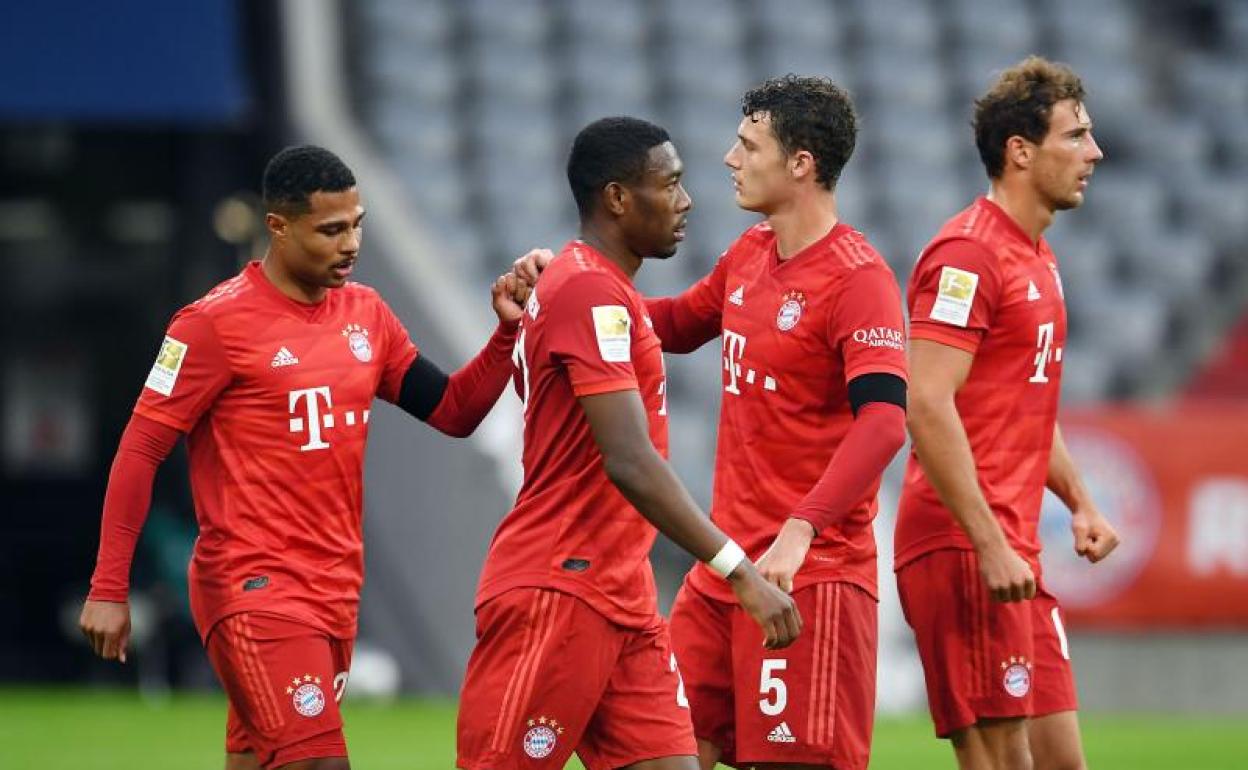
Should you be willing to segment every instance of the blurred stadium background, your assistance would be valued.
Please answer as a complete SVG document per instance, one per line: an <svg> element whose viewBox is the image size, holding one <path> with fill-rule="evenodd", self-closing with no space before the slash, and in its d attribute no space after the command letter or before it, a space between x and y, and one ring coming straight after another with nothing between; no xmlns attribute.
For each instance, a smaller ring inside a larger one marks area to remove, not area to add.
<svg viewBox="0 0 1248 770"><path fill-rule="evenodd" d="M137 688L147 704L215 685L187 615L185 567L195 529L182 454L163 468L134 570L136 654L125 669L92 659L73 626L97 548L100 503L112 452L169 316L265 248L256 199L262 162L284 144L311 141L337 150L354 169L370 212L360 278L382 289L429 357L451 369L473 353L489 329L488 282L532 245L558 246L574 233L575 213L562 171L568 142L585 121L608 114L637 114L668 126L682 154L696 208L679 257L641 270L638 283L649 293L677 292L702 275L752 217L735 209L721 158L732 140L742 91L763 78L788 72L829 75L855 94L863 131L838 193L842 217L872 238L904 282L926 237L986 186L968 125L971 102L997 71L1034 51L1072 64L1084 77L1098 139L1106 154L1082 209L1060 216L1049 237L1061 259L1072 330L1064 366L1065 431L1100 504L1125 536L1120 552L1093 570L1074 562L1060 509L1045 510L1046 578L1070 610L1070 635L1084 709L1095 726L1136 711L1230 724L1248 714L1248 130L1248 3L1240 0L439 0L272 1L48 0L6 7L8 41L0 49L0 249L4 250L3 517L0 522L0 688L62 685L50 702L91 703L82 687ZM454 696L472 639L472 588L490 535L518 484L518 407L511 393L473 440L452 444L385 407L374 422L368 469L368 572L353 693ZM674 463L697 497L708 504L718 400L718 351L668 359ZM881 498L881 713L923 714L922 677L892 590L890 549L896 466ZM661 540L654 555L666 603L689 561ZM1244 742L1217 755L1183 767L1248 767ZM6 689L10 708L38 690ZM1143 726L1127 743L1158 737ZM906 733L935 746L921 727Z"/></svg>

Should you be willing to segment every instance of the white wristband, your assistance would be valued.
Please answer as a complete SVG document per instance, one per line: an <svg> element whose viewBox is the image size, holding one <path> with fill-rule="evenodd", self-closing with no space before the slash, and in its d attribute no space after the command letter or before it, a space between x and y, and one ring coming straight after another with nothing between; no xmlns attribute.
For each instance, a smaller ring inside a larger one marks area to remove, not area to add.
<svg viewBox="0 0 1248 770"><path fill-rule="evenodd" d="M729 539L720 550L707 564L710 569L726 579L746 557L744 550L733 540Z"/></svg>

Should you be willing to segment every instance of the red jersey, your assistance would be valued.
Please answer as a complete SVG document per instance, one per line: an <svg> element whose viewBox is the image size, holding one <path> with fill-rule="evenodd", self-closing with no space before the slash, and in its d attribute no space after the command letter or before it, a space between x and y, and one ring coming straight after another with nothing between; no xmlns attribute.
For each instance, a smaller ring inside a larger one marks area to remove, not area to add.
<svg viewBox="0 0 1248 770"><path fill-rule="evenodd" d="M371 404L376 395L393 402L417 351L402 324L373 289L353 283L331 290L320 304L303 304L284 296L266 277L257 261L175 315L134 412L187 433L192 491L199 529L189 570L192 615L203 637L219 619L238 612L260 610L296 619L342 639L355 636L359 593L363 579L362 507L363 461Z"/></svg>
<svg viewBox="0 0 1248 770"><path fill-rule="evenodd" d="M657 531L623 496L605 474L603 461L577 397L631 389L639 391L647 413L651 442L665 458L668 451L664 369L660 345L642 301L625 272L584 242L572 241L544 271L525 309L516 346L515 386L524 403L524 481L512 511L503 519L491 542L476 596L477 607L507 590L521 586L551 588L577 596L613 622L626 627L650 626L657 612L656 590L649 555Z"/></svg>
<svg viewBox="0 0 1248 770"><path fill-rule="evenodd" d="M919 257L909 286L910 336L956 347L974 355L973 368L954 399L972 450L980 487L1010 544L1038 573L1040 545L1037 529L1050 458L1059 397L1062 355L1067 331L1065 307L1056 258L1043 238L1034 244L1012 218L992 202L983 197L948 221ZM943 504L912 453L908 463L895 534L895 565L899 568L922 554L942 548L971 549L971 543Z"/></svg>
<svg viewBox="0 0 1248 770"><path fill-rule="evenodd" d="M868 373L885 373L905 378L904 329L899 287L888 265L860 232L838 223L826 236L787 260L780 262L774 231L764 222L746 231L723 255L712 272L676 299L651 301L667 349L691 349L718 335L722 335L722 393L711 518L756 561L771 544L780 527L819 480L854 419L847 393L848 381ZM826 527L817 535L795 580L795 589L829 580L851 582L876 596L876 547L871 523L876 513L879 479L836 527ZM730 586L703 564L697 564L689 578L696 588L722 601L735 601Z"/></svg>

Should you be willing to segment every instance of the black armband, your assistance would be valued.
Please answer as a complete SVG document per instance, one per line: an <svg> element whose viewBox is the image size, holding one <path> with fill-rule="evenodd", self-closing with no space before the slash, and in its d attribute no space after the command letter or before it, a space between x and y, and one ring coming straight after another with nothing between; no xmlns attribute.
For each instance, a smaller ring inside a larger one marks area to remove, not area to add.
<svg viewBox="0 0 1248 770"><path fill-rule="evenodd" d="M423 355L419 355L410 366L403 379L397 404L402 409L418 419L426 421L442 399L450 378Z"/></svg>
<svg viewBox="0 0 1248 770"><path fill-rule="evenodd" d="M862 406L872 402L882 402L895 404L905 410L906 404L907 384L902 378L892 374L882 373L868 373L854 378L848 384L848 395L853 414L856 416Z"/></svg>

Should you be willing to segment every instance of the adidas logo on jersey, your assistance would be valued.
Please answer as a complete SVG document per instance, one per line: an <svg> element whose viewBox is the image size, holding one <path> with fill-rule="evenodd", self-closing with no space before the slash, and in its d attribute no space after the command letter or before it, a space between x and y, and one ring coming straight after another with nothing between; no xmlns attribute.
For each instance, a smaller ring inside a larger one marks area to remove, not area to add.
<svg viewBox="0 0 1248 770"><path fill-rule="evenodd" d="M1027 296L1027 301L1035 301L1040 299L1041 295L1034 281L1029 281Z"/></svg>
<svg viewBox="0 0 1248 770"><path fill-rule="evenodd" d="M796 743L797 740L786 722L782 722L772 730L768 735L767 740L774 743Z"/></svg>
<svg viewBox="0 0 1248 770"><path fill-rule="evenodd" d="M729 295L728 300L731 304L738 306L743 306L743 300L744 286L741 285Z"/></svg>
<svg viewBox="0 0 1248 770"><path fill-rule="evenodd" d="M299 363L299 359L292 354L285 346L282 346L272 359L271 367L275 368L279 367L295 365Z"/></svg>

